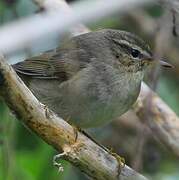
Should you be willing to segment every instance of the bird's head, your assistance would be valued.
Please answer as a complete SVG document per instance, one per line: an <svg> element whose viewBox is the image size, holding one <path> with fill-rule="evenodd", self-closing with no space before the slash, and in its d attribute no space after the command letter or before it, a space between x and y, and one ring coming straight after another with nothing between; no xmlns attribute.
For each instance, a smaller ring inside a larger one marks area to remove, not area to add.
<svg viewBox="0 0 179 180"><path fill-rule="evenodd" d="M113 30L108 30L107 34L109 38L112 50L113 53L118 61L124 66L126 70L135 72L139 71L143 71L143 72L151 65L156 63L157 61L154 57L154 56L148 44L142 40L142 39L131 33L125 31ZM162 66L167 67L171 67L173 66L166 62L165 61L159 60L159 64Z"/></svg>

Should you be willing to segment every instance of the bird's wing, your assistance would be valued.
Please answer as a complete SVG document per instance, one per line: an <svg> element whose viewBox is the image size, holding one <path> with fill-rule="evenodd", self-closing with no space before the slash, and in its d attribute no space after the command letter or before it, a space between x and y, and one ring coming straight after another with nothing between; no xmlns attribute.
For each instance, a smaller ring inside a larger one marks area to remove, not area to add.
<svg viewBox="0 0 179 180"><path fill-rule="evenodd" d="M63 50L58 49L55 51L48 52L43 54L26 60L13 65L14 70L20 75L29 76L32 78L47 79L59 79L62 81L68 80L70 77L77 73L81 69L86 67L87 61L89 58L85 50L81 49L77 49L67 50L69 49Z"/></svg>

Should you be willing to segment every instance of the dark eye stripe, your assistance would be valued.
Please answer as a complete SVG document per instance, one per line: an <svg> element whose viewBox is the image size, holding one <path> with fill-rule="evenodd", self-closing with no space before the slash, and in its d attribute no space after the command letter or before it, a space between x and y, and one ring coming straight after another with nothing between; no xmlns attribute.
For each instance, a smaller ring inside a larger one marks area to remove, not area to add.
<svg viewBox="0 0 179 180"><path fill-rule="evenodd" d="M127 42L123 40L119 41L121 40L113 39L113 41L116 45L120 46L123 50L124 51L129 55L130 55L134 58L136 58L140 59L144 56L145 56L141 51L136 48L132 48L136 46L131 44L130 44ZM147 51L143 52L149 54L150 57L151 55L152 54Z"/></svg>
<svg viewBox="0 0 179 180"><path fill-rule="evenodd" d="M116 43L117 44L122 48L123 48L123 49L127 54L132 55L132 57L136 58L141 56L141 54L139 50L132 48L128 45L123 43L118 43L120 42Z"/></svg>

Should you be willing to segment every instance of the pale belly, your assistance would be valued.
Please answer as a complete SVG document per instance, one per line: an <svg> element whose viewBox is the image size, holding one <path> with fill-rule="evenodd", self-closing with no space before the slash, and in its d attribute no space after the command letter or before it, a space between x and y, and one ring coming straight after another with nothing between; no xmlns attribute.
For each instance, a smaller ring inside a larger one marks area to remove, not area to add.
<svg viewBox="0 0 179 180"><path fill-rule="evenodd" d="M135 80L139 78L132 75L130 80L128 77L128 81L123 81L123 79L116 81L115 79L120 79L115 77L114 76L114 81L110 80L107 84L106 80L103 81L99 76L94 78L93 75L89 81L89 74L88 77L88 82L83 75L84 79L83 81L80 77L80 82L75 82L75 84L71 84L69 92L70 92L69 96L69 101L67 100L68 98L66 97L68 113L70 112L69 122L83 128L87 128L105 125L112 120L120 116L131 108L131 107L135 102L139 94L140 90L141 80L136 82ZM104 79L104 73L103 76Z"/></svg>
<svg viewBox="0 0 179 180"><path fill-rule="evenodd" d="M74 125L83 128L87 128L99 126L104 125L114 119L118 117L127 111L137 99L140 89L140 81L136 83L132 79L128 82L122 80L118 82L111 82L111 84L106 84L106 79L103 83L102 79L91 77L89 81L89 73L86 80L84 74L81 79L77 77L75 81L68 83L64 83L63 86L59 85L58 87L58 81L54 82L52 86L52 80L44 80L45 82L41 80L35 80L30 82L30 88L41 102L45 104L57 114L65 120ZM38 85L40 88L37 87L37 83Z"/></svg>
<svg viewBox="0 0 179 180"><path fill-rule="evenodd" d="M136 90L135 88L135 93L133 92L128 92L127 91L125 95L122 95L120 91L117 96L115 93L110 100L101 102L97 97L88 98L82 99L81 98L77 96L77 99L75 99L70 103L66 106L70 107L69 111L67 112L70 112L70 108L72 110L70 114L69 120L71 123L83 128L87 128L100 126L105 125L116 118L120 116L131 108L131 107L135 102L138 96L140 89L140 85ZM67 118L68 114L67 116L63 118Z"/></svg>

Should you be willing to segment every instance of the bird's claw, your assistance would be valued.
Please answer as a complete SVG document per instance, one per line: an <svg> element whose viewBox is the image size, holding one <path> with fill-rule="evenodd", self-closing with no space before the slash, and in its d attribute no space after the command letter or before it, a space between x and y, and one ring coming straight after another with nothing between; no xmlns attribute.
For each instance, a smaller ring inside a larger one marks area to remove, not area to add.
<svg viewBox="0 0 179 180"><path fill-rule="evenodd" d="M118 153L114 153L112 149L108 151L110 152L109 153L116 158L117 162L119 163L120 169L125 167L125 159L117 154Z"/></svg>

